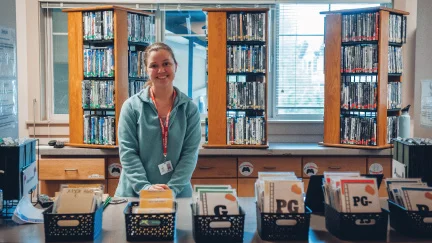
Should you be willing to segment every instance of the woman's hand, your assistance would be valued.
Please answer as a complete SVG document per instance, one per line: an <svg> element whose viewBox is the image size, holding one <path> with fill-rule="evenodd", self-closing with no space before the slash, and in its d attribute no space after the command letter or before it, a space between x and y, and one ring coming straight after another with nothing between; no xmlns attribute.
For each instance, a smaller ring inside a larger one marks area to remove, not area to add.
<svg viewBox="0 0 432 243"><path fill-rule="evenodd" d="M162 191L170 188L165 184L154 184L152 185L147 189L150 191Z"/></svg>

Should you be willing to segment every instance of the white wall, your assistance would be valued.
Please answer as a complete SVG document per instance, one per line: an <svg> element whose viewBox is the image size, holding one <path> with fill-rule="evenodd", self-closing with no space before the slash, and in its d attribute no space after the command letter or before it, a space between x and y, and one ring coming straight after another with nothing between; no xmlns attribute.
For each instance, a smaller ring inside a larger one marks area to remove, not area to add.
<svg viewBox="0 0 432 243"><path fill-rule="evenodd" d="M424 79L432 80L432 50L431 46L432 34L431 28L432 18L431 11L432 13L432 1L428 0L417 0L417 22L415 58L415 84L414 89L415 93L414 108L414 137L425 137L432 138L432 127L425 127L420 124L421 98L421 81Z"/></svg>

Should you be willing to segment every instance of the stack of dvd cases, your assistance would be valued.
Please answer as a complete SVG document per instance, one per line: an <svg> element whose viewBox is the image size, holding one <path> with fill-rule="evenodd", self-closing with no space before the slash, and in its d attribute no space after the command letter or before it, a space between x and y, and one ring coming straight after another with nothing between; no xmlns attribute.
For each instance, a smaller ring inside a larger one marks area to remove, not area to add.
<svg viewBox="0 0 432 243"><path fill-rule="evenodd" d="M402 52L402 48L398 46L389 46L388 49L388 73L394 74L397 73L402 73L403 71Z"/></svg>
<svg viewBox="0 0 432 243"><path fill-rule="evenodd" d="M84 32L83 34L84 40L111 40L114 38L113 21L113 11L97 11L93 12L83 12L83 24Z"/></svg>
<svg viewBox="0 0 432 243"><path fill-rule="evenodd" d="M154 20L154 16L149 16L132 13L128 13L128 40L132 42L142 42L153 43L155 40L155 33L154 29L155 27Z"/></svg>
<svg viewBox="0 0 432 243"><path fill-rule="evenodd" d="M265 19L266 17L265 13L249 13L242 12L238 13L229 13L227 21L227 41L266 41L266 28L265 23L266 23Z"/></svg>
<svg viewBox="0 0 432 243"><path fill-rule="evenodd" d="M154 16L150 16L132 13L128 13L128 36L129 46L128 65L129 87L129 97L141 91L144 87L145 83L148 79L144 62L144 55L146 47L155 41L155 27Z"/></svg>
<svg viewBox="0 0 432 243"><path fill-rule="evenodd" d="M398 137L399 131L399 116L388 116L387 119L387 143L392 143L392 141L393 139Z"/></svg>
<svg viewBox="0 0 432 243"><path fill-rule="evenodd" d="M229 73L239 73L246 72L261 73L265 73L266 61L266 45L227 45L227 66L228 64L227 71Z"/></svg>
<svg viewBox="0 0 432 243"><path fill-rule="evenodd" d="M405 16L394 14L390 14L389 23L389 42L392 43L397 43L399 44L406 43L406 35L407 17Z"/></svg>
<svg viewBox="0 0 432 243"><path fill-rule="evenodd" d="M378 40L379 32L379 12L365 12L367 13L347 14L342 15L342 42L368 41Z"/></svg>
<svg viewBox="0 0 432 243"><path fill-rule="evenodd" d="M227 75L228 82L227 103L228 109L242 109L265 110L265 85L264 76L255 76L250 77L243 75ZM246 78L248 80L246 83Z"/></svg>
<svg viewBox="0 0 432 243"><path fill-rule="evenodd" d="M82 107L85 109L99 109L97 108L105 109L109 109L114 108L114 81L112 80L107 81L99 80L82 80Z"/></svg>
<svg viewBox="0 0 432 243"><path fill-rule="evenodd" d="M83 116L84 120L84 143L87 144L111 145L115 145L116 143L115 116L91 115L87 115L87 114Z"/></svg>
<svg viewBox="0 0 432 243"><path fill-rule="evenodd" d="M262 145L266 144L265 135L265 120L264 116L255 116L257 117L248 116L243 112L227 112L227 144L236 145Z"/></svg>
<svg viewBox="0 0 432 243"><path fill-rule="evenodd" d="M114 63L113 46L106 46L102 47L96 46L90 46L84 49L84 77L114 77Z"/></svg>
<svg viewBox="0 0 432 243"><path fill-rule="evenodd" d="M134 77L147 79L149 77L148 76L145 71L144 56L144 51L129 51L129 77Z"/></svg>
<svg viewBox="0 0 432 243"><path fill-rule="evenodd" d="M401 100L401 86L400 82L391 82L386 86L388 86L387 91L387 108L390 109L400 109L402 101Z"/></svg>
<svg viewBox="0 0 432 243"><path fill-rule="evenodd" d="M378 47L376 44L372 44L358 45L354 44L347 46L341 46L341 52L342 56L341 61L342 72L347 73L377 73L378 69Z"/></svg>
<svg viewBox="0 0 432 243"><path fill-rule="evenodd" d="M138 93L142 90L144 89L146 81L132 80L134 81L129 82L129 96L132 96Z"/></svg>

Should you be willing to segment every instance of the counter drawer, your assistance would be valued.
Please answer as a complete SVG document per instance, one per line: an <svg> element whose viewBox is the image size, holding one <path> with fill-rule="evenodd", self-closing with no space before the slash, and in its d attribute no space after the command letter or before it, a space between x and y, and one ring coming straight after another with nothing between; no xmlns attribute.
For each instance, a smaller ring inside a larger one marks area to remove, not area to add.
<svg viewBox="0 0 432 243"><path fill-rule="evenodd" d="M290 171L295 172L297 177L301 177L302 173L301 172L301 157L278 157L262 156L257 157L238 157L238 164L239 167L238 172L238 177L258 177L258 172L262 172L264 171L271 172L286 172ZM241 165L248 165L247 162L253 165L252 173L247 173L250 168L244 167Z"/></svg>
<svg viewBox="0 0 432 243"><path fill-rule="evenodd" d="M105 179L105 160L102 158L81 158L77 159L41 159L39 162L39 180L101 180Z"/></svg>
<svg viewBox="0 0 432 243"><path fill-rule="evenodd" d="M313 174L313 170L316 164L317 170L315 174L321 175L326 171L358 171L362 174L366 174L366 167L367 163L366 161L366 157L303 157L303 177L307 178L308 177Z"/></svg>
<svg viewBox="0 0 432 243"><path fill-rule="evenodd" d="M237 178L237 161L236 157L199 157L197 165L193 174L191 178L216 178L220 177L231 178Z"/></svg>

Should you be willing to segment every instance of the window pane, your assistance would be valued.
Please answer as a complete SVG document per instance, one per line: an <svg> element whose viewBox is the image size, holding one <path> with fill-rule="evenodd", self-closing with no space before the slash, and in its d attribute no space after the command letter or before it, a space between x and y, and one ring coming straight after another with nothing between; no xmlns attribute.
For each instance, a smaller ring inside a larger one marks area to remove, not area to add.
<svg viewBox="0 0 432 243"><path fill-rule="evenodd" d="M52 9L52 18L53 32L56 33L62 32L63 33L67 33L68 29L67 23L67 14L61 11L63 10L60 9Z"/></svg>
<svg viewBox="0 0 432 243"><path fill-rule="evenodd" d="M320 4L316 5L308 4L279 4L279 35L323 35L324 29L324 16L319 13L322 11L328 11L328 4Z"/></svg>
<svg viewBox="0 0 432 243"><path fill-rule="evenodd" d="M206 15L201 11L166 11L165 34L165 41L173 50L178 63L178 67L174 84L177 87L184 93L190 96L198 106L201 114L207 112L206 106L207 100L206 90L207 86L206 65L206 49L207 43L205 33ZM192 63L188 62L192 57Z"/></svg>
<svg viewBox="0 0 432 243"><path fill-rule="evenodd" d="M204 29L206 17L203 11L166 11L166 29L172 33L177 34L200 34L205 35Z"/></svg>
<svg viewBox="0 0 432 243"><path fill-rule="evenodd" d="M68 66L68 35L61 35L59 36L53 36L53 90L54 98L53 102L54 110L54 114L68 114Z"/></svg>
<svg viewBox="0 0 432 243"><path fill-rule="evenodd" d="M276 106L279 114L287 114L288 111L282 109L295 108L312 108L323 107L324 76L323 71L324 45L322 36L280 36L278 41L277 54L277 65L276 69L278 81L276 84ZM308 109L300 111L307 114L317 111ZM301 110L290 110L297 112Z"/></svg>

